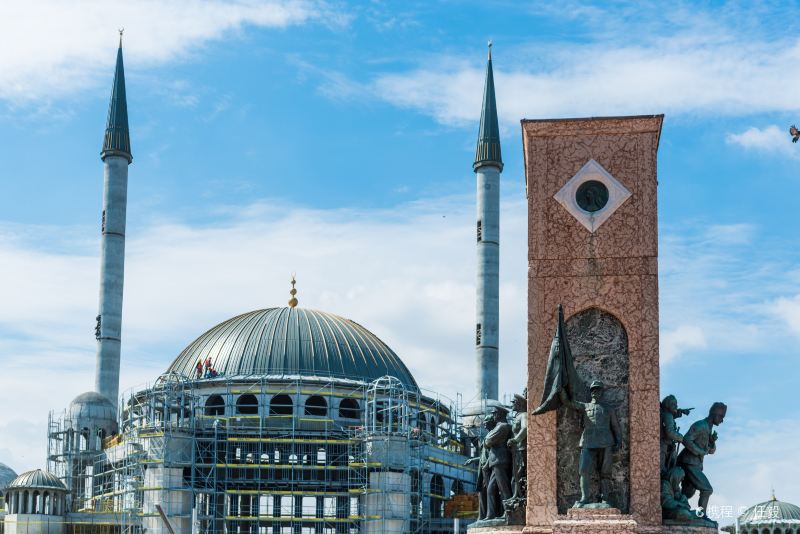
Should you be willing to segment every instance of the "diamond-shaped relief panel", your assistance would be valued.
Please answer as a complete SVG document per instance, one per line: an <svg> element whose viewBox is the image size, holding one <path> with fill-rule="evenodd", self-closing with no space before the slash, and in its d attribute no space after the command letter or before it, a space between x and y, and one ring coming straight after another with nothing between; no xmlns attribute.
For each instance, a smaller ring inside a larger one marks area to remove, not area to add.
<svg viewBox="0 0 800 534"><path fill-rule="evenodd" d="M629 190L592 158L553 196L559 203L588 230L593 233L632 195Z"/></svg>

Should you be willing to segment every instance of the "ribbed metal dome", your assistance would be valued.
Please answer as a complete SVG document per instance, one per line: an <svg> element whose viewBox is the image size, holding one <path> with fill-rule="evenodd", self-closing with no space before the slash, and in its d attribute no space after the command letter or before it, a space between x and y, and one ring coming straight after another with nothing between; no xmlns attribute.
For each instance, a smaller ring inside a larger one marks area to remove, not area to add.
<svg viewBox="0 0 800 534"><path fill-rule="evenodd" d="M329 313L301 308L285 307L253 311L230 319L209 330L188 346L171 364L167 371L194 377L197 363L210 357L213 368L223 376L297 376L345 378L365 382L369 382L386 375L397 377L407 388L417 390L417 385L412 375L397 355L375 335L355 322Z"/></svg>
<svg viewBox="0 0 800 534"><path fill-rule="evenodd" d="M9 485L7 489L16 488L38 488L57 489L66 491L66 488L60 479L53 474L39 469L23 473L15 478Z"/></svg>
<svg viewBox="0 0 800 534"><path fill-rule="evenodd" d="M758 504L747 509L739 518L740 525L746 524L754 526L759 525L771 525L774 523L791 522L793 524L800 524L800 507L793 504L780 501L773 497L771 500Z"/></svg>

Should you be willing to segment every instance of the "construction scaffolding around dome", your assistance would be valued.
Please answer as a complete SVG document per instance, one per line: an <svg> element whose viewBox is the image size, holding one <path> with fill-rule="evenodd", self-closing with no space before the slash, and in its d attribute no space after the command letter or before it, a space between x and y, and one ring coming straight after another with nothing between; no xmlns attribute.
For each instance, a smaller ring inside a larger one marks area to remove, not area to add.
<svg viewBox="0 0 800 534"><path fill-rule="evenodd" d="M462 465L471 443L459 424L456 405L406 387L397 377L382 377L371 383L356 384L338 379L270 379L260 376L193 380L168 372L151 387L129 393L119 405L119 434L94 442L81 438L76 442L69 410L60 418L50 417L48 468L71 488L71 532L168 532L156 505L160 506L175 532L368 533L452 532L453 520L444 516L444 502L452 495L473 490L475 471Z"/></svg>

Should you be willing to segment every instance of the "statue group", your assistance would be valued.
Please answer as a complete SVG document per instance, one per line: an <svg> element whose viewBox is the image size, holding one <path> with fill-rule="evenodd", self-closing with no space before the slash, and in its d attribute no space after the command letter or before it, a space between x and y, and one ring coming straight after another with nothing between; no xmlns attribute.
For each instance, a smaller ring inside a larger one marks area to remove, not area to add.
<svg viewBox="0 0 800 534"><path fill-rule="evenodd" d="M509 418L509 408L501 405L494 405L483 421L485 435L479 442L479 455L466 461L467 465L478 464L477 488L479 496L479 517L475 526L502 523L513 523L514 512L524 506L526 501L526 456L527 434L527 390L522 395L516 394L510 407L513 412ZM524 521L524 514L519 514L519 519Z"/></svg>
<svg viewBox="0 0 800 534"><path fill-rule="evenodd" d="M581 497L574 503L573 508L615 508L612 474L616 454L626 437L622 433L615 407L603 400L608 386L599 380L592 380L589 386L589 399L578 399L578 392L585 390L575 369L564 325L563 309L559 306L558 323L549 354L541 402L531 415L535 416L564 407L577 411L581 415L582 427L580 439L576 446L581 450L578 468ZM722 402L714 402L706 417L693 423L685 434L681 434L675 419L689 415L693 408L680 408L675 395L669 395L660 402L660 465L662 514L664 524L711 527L716 528L717 524L705 515L713 488L703 470L705 456L716 453L718 435L713 428L723 423L728 407ZM478 467L479 520L470 527L475 527L524 522L524 514L517 513L525 506L527 486L526 472L527 410L527 390L521 395L515 395L511 406L494 405L483 421L485 434L478 444L479 455L466 461ZM699 492L697 508L693 510L688 500ZM592 482L599 479L599 492L592 492Z"/></svg>
<svg viewBox="0 0 800 534"><path fill-rule="evenodd" d="M727 406L720 402L713 403L707 417L692 424L684 436L674 420L684 415L689 415L692 408L680 409L675 395L669 395L661 401L660 415L661 425L660 454L661 480L661 498L663 519L666 524L686 524L704 526L716 526L716 523L705 515L713 488L703 471L704 456L716 453L716 444L718 436L714 428L722 423L727 412ZM697 509L693 510L687 500L699 492Z"/></svg>
<svg viewBox="0 0 800 534"><path fill-rule="evenodd" d="M559 305L558 322L549 355L540 406L531 413L536 416L564 406L581 414L582 428L580 440L576 445L580 449L579 472L581 497L574 503L573 508L611 508L618 507L613 498L612 472L616 454L625 438L622 434L615 407L604 402L604 393L608 386L599 380L592 380L589 387L589 399L578 399L578 392L585 390L575 369L564 322L563 308ZM711 407L707 417L694 423L685 435L681 434L675 420L690 413L691 409L679 408L676 397L670 394L661 403L661 431L660 444L661 498L664 523L697 526L717 526L705 514L713 489L703 470L704 457L716 451L717 434L713 428L723 422L727 409L725 404L716 401ZM690 508L689 499L699 492L697 510ZM591 491L592 483L595 478L599 479L599 494Z"/></svg>

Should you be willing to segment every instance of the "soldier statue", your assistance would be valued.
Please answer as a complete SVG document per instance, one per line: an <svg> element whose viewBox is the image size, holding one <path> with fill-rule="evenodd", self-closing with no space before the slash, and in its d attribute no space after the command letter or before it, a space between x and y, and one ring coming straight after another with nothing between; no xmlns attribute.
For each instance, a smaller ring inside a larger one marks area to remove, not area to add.
<svg viewBox="0 0 800 534"><path fill-rule="evenodd" d="M526 499L526 466L527 432L528 417L527 412L527 387L521 395L515 393L512 405L515 415L511 425L512 435L507 444L512 454L512 478L511 482L512 490L511 498L504 502L506 510L512 510L525 503Z"/></svg>
<svg viewBox="0 0 800 534"><path fill-rule="evenodd" d="M575 508L588 507L611 507L611 476L614 451L619 448L621 441L621 431L616 413L613 408L601 402L605 388L601 381L595 380L590 385L591 402L586 403L570 399L563 389L559 393L562 403L573 408L583 415L583 431L579 445L581 449L579 468L580 477L581 499L574 504ZM597 505L591 495L590 489L592 476L595 471L599 471L601 494L601 502Z"/></svg>
<svg viewBox="0 0 800 534"><path fill-rule="evenodd" d="M684 415L688 415L693 408L683 409L679 408L677 398L673 395L669 395L661 401L660 410L661 431L660 444L660 457L661 477L666 478L672 467L676 466L677 454L677 444L682 443L684 438L674 420Z"/></svg>
<svg viewBox="0 0 800 534"><path fill-rule="evenodd" d="M685 471L685 477L682 484L682 492L687 498L691 498L695 492L699 491L698 507L706 514L710 496L713 492L713 488L703 471L703 465L704 457L708 454L714 454L716 450L717 433L712 428L721 424L726 416L727 406L721 402L715 402L710 408L708 417L693 423L683 438L684 447L677 459L677 465Z"/></svg>
<svg viewBox="0 0 800 534"><path fill-rule="evenodd" d="M661 485L661 495L662 515L664 520L679 523L693 523L697 518L696 514L691 508L687 498L681 491L681 484L685 476L684 472L680 467L674 466L669 471L666 476L662 478Z"/></svg>
<svg viewBox="0 0 800 534"><path fill-rule="evenodd" d="M467 465L477 462L479 466L478 483L480 502L479 520L488 520L502 518L505 514L502 502L511 498L511 490L509 478L510 464L511 459L507 443L511 435L511 426L506 422L508 413L507 409L500 406L495 406L485 420L484 424L488 432L483 441L479 457L467 459Z"/></svg>
<svg viewBox="0 0 800 534"><path fill-rule="evenodd" d="M488 466L488 450L484 445L480 444L479 456L470 458L466 460L465 465L478 464L478 472L476 482L476 488L479 498L479 506L478 521L487 519L487 490L488 482L491 476L491 470ZM496 421L491 417L486 416L483 425L487 432L491 431L496 425Z"/></svg>

